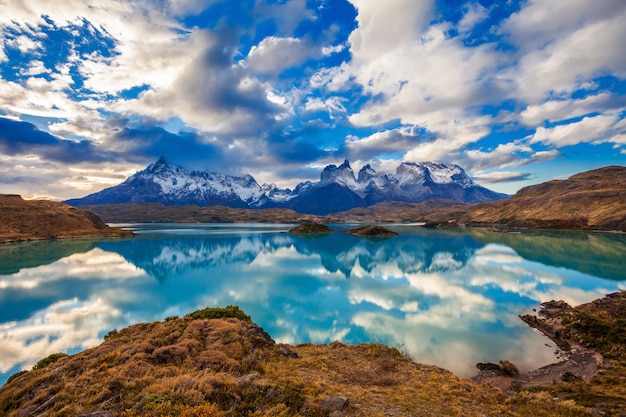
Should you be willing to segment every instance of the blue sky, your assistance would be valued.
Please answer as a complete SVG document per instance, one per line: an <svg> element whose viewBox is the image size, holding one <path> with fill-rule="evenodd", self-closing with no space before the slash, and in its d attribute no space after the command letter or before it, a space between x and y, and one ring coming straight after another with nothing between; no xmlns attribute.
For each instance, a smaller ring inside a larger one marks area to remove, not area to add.
<svg viewBox="0 0 626 417"><path fill-rule="evenodd" d="M511 194L521 187L607 165L626 165L626 3L622 0L516 1L390 0L383 2L363 0L218 1L214 0L65 0L0 0L0 192L59 199L79 197L118 183L163 155L176 165L237 175L250 173L259 181L290 187L303 180L317 180L322 167L349 159L355 171L368 162L380 172L393 172L400 161L437 161L460 164L480 185Z"/></svg>

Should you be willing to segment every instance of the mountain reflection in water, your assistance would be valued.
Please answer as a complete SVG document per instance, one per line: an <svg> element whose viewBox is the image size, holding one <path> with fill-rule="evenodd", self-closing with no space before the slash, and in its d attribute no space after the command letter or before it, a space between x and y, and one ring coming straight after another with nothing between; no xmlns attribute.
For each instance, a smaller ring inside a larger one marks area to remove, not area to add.
<svg viewBox="0 0 626 417"><path fill-rule="evenodd" d="M624 261L626 253L626 237L619 235L556 233L503 234L477 230L430 230L419 227L395 227L400 236L381 241L371 241L338 232L313 238L286 234L289 225L134 225L139 234L134 239L119 241L66 241L0 246L0 383L17 370L30 368L35 361L58 351L72 353L98 344L110 329L185 313L208 306L239 305L277 341L289 343L342 341L352 343L375 341L397 346L421 362L439 365L462 375L472 375L475 362L510 360L523 369L540 366L553 360L553 344L520 321L517 315L550 299L563 299L575 305L626 287Z"/></svg>

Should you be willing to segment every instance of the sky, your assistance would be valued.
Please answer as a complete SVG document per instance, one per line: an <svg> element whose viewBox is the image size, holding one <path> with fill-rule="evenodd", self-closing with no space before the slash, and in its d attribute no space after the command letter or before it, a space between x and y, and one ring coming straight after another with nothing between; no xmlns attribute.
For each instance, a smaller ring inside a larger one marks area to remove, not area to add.
<svg viewBox="0 0 626 417"><path fill-rule="evenodd" d="M626 0L510 0L506 1L422 0L231 0L0 0L0 193L20 194L26 198L68 199L83 196L117 184L162 156L174 165L235 175L252 174L258 182L291 187L304 180L317 180L323 167L349 160L355 172L368 163L379 172L394 172L400 162L434 161L458 164L478 183L493 190L512 194L522 187L608 165L626 165Z"/></svg>

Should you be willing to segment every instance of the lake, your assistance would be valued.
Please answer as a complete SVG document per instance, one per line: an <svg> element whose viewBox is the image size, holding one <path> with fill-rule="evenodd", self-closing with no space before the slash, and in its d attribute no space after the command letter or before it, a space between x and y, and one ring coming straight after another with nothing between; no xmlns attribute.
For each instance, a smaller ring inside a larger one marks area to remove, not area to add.
<svg viewBox="0 0 626 417"><path fill-rule="evenodd" d="M136 238L125 240L68 240L6 244L0 245L0 384L17 371L31 368L36 361L56 352L74 353L98 345L109 331L141 322L149 322L211 306L238 305L277 341L287 343L378 342L399 348L419 362L438 365L464 376L476 374L475 363L509 360L525 371L555 361L555 344L522 322L517 315L532 312L542 302L561 298L574 306L626 288L626 235L573 232L494 233L484 229L428 229L413 225L388 226L400 234L393 238L368 240L341 233L312 237L296 236L285 233L293 225L275 224L140 224L123 226L137 232ZM336 225L332 228L345 229L351 225Z"/></svg>

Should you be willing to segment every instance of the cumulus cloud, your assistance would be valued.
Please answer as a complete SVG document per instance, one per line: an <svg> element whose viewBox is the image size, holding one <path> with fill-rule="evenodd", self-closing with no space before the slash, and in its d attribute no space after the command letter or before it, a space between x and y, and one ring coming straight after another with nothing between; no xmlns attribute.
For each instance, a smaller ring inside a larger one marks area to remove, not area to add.
<svg viewBox="0 0 626 417"><path fill-rule="evenodd" d="M286 38L282 38L274 36L270 36L263 39L259 44L252 47L246 59L246 63L253 71L267 74L276 75L287 69L301 65L310 59L316 59L328 54L333 53L336 49L325 49L303 39L291 37Z"/></svg>
<svg viewBox="0 0 626 417"><path fill-rule="evenodd" d="M611 93L604 92L578 99L549 100L543 103L536 105L529 105L520 115L520 121L525 125L531 127L536 127L540 126L545 122L551 122L564 120L584 116L596 112L603 111L626 105L626 98L613 96Z"/></svg>
<svg viewBox="0 0 626 417"><path fill-rule="evenodd" d="M526 181L532 178L532 174L528 173L518 172L511 172L504 171L500 172L486 173L474 176L474 181L481 184L492 184L513 182L520 181Z"/></svg>
<svg viewBox="0 0 626 417"><path fill-rule="evenodd" d="M378 158L385 154L392 153L403 153L421 140L419 133L410 128L397 128L399 129L386 130L377 132L365 138L360 138L353 136L348 136L343 143L347 154L351 160L355 160L370 161Z"/></svg>
<svg viewBox="0 0 626 417"><path fill-rule="evenodd" d="M106 151L95 148L90 141L63 140L55 137L46 132L40 130L30 123L22 122L17 122L6 118L0 117L0 150L3 154L13 156L17 155L34 154L43 158L71 164L72 163L86 161L104 161L112 157Z"/></svg>
<svg viewBox="0 0 626 417"><path fill-rule="evenodd" d="M521 49L522 55L517 66L511 68L505 77L511 80L515 88L514 95L532 104L549 97L569 94L583 86L589 80L598 76L613 74L621 78L626 77L626 52L605 46L619 44L626 36L626 28L623 24L626 14L626 3L616 0L610 0L598 5L579 0L574 3L563 3L539 0L530 2L503 24L502 30L510 34L512 38Z"/></svg>
<svg viewBox="0 0 626 417"><path fill-rule="evenodd" d="M470 3L466 6L466 10L461 20L457 26L459 32L464 33L470 32L476 24L481 22L488 17L488 10L483 6L479 3Z"/></svg>
<svg viewBox="0 0 626 417"><path fill-rule="evenodd" d="M626 133L625 125L617 123L621 120L620 115L610 114L601 115L585 117L579 121L547 128L539 127L529 140L533 143L541 143L551 145L558 147L572 146L580 143L589 143L614 142L613 137Z"/></svg>

